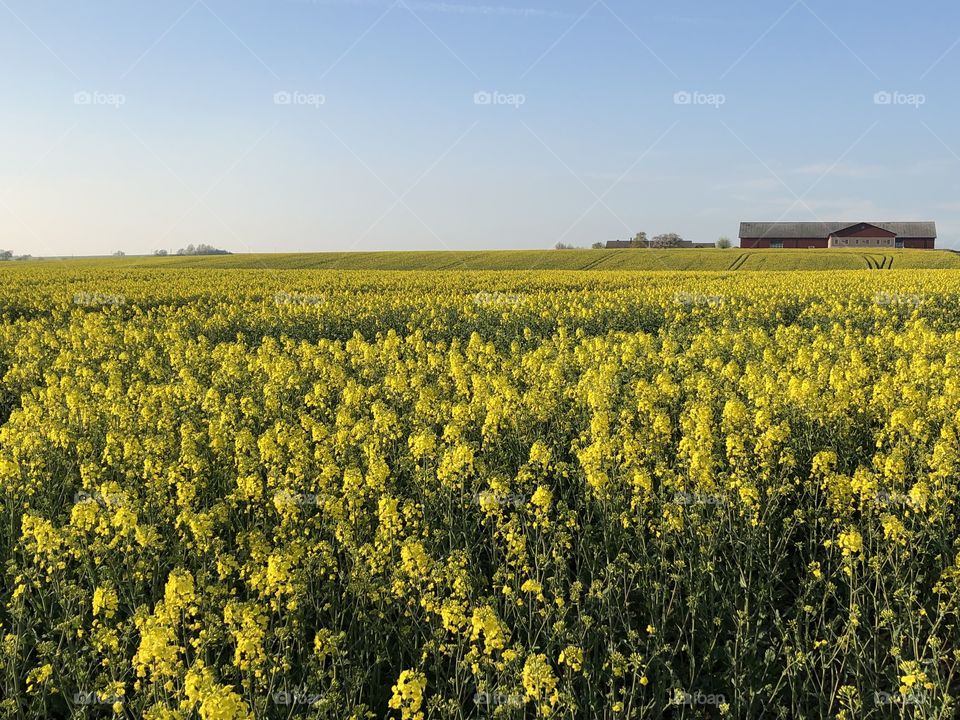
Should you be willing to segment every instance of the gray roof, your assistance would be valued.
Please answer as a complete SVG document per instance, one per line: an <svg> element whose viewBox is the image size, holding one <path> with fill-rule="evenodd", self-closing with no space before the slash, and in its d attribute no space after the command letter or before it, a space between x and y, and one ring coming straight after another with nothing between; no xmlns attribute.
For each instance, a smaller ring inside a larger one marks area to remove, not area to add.
<svg viewBox="0 0 960 720"><path fill-rule="evenodd" d="M832 234L861 222L865 222L893 233L902 238L937 238L936 222L883 222L856 221L852 222L741 222L739 238L826 238Z"/></svg>

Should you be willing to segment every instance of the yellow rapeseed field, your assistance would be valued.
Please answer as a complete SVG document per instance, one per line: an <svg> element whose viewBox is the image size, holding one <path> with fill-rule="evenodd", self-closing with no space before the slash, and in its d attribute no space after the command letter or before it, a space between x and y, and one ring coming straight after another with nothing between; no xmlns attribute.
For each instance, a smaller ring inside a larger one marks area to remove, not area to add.
<svg viewBox="0 0 960 720"><path fill-rule="evenodd" d="M130 268L46 263L0 269L0 641L0 718L99 717L223 720L246 718L787 718L956 717L960 678L960 282L953 271L723 273L425 272Z"/></svg>

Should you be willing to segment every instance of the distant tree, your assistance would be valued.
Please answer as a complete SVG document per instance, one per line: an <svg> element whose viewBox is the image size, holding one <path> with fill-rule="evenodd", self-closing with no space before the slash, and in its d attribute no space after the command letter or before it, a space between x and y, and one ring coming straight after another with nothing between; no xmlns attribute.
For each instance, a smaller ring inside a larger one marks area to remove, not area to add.
<svg viewBox="0 0 960 720"><path fill-rule="evenodd" d="M566 244L562 242L558 242L555 246L555 250L572 250L577 248L574 245Z"/></svg>
<svg viewBox="0 0 960 720"><path fill-rule="evenodd" d="M637 233L631 241L631 247L647 247L649 243L646 232L641 231Z"/></svg>
<svg viewBox="0 0 960 720"><path fill-rule="evenodd" d="M732 243L729 237L725 236L721 236L716 243L716 247L720 249L728 249L732 247Z"/></svg>
<svg viewBox="0 0 960 720"><path fill-rule="evenodd" d="M604 249L605 247L605 243L601 242L596 242L592 244L591 248L594 249Z"/></svg>
<svg viewBox="0 0 960 720"><path fill-rule="evenodd" d="M167 256L168 254L167 250L164 249L154 250L154 256Z"/></svg>
<svg viewBox="0 0 960 720"><path fill-rule="evenodd" d="M226 250L220 249L210 245L201 243L196 249L196 254L201 255L221 255L230 254L230 252Z"/></svg>
<svg viewBox="0 0 960 720"><path fill-rule="evenodd" d="M202 243L196 246L195 247L192 243L185 248L178 249L175 253L179 256L217 255L231 254L228 251L219 249L211 245Z"/></svg>
<svg viewBox="0 0 960 720"><path fill-rule="evenodd" d="M125 256L125 252L120 250L116 251L112 254L115 257L123 257Z"/></svg>
<svg viewBox="0 0 960 720"><path fill-rule="evenodd" d="M652 244L659 247L674 247L678 246L683 237L675 233L667 233L653 237Z"/></svg>
<svg viewBox="0 0 960 720"><path fill-rule="evenodd" d="M11 260L13 256L12 252L8 250L0 250L0 261L4 261Z"/></svg>

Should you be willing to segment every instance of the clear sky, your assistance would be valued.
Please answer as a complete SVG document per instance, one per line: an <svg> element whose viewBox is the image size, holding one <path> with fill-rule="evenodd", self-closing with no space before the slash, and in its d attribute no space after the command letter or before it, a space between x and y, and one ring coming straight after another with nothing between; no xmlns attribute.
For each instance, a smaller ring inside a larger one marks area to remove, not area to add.
<svg viewBox="0 0 960 720"><path fill-rule="evenodd" d="M0 248L35 255L141 253L205 242L237 252L409 249L541 248L669 232L700 242L737 234L740 220L937 220L941 246L960 247L960 100L956 90L960 53L960 4L953 0L908 3L885 0L754 0L647 2L597 0L0 0Z"/></svg>

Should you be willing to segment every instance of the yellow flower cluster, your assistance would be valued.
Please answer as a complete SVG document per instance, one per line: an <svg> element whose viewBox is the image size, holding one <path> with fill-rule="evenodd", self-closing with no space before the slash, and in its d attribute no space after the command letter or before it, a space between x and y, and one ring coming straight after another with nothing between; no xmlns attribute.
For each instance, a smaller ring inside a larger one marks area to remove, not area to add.
<svg viewBox="0 0 960 720"><path fill-rule="evenodd" d="M415 671L405 670L400 673L397 683L393 686L393 694L389 703L389 707L400 711L402 720L423 720L424 714L421 710L426 683L426 679L424 675Z"/></svg>
<svg viewBox="0 0 960 720"><path fill-rule="evenodd" d="M559 700L557 689L558 680L545 656L538 653L528 657L524 665L522 673L522 683L527 699L536 703L538 714L542 716L549 716Z"/></svg>

